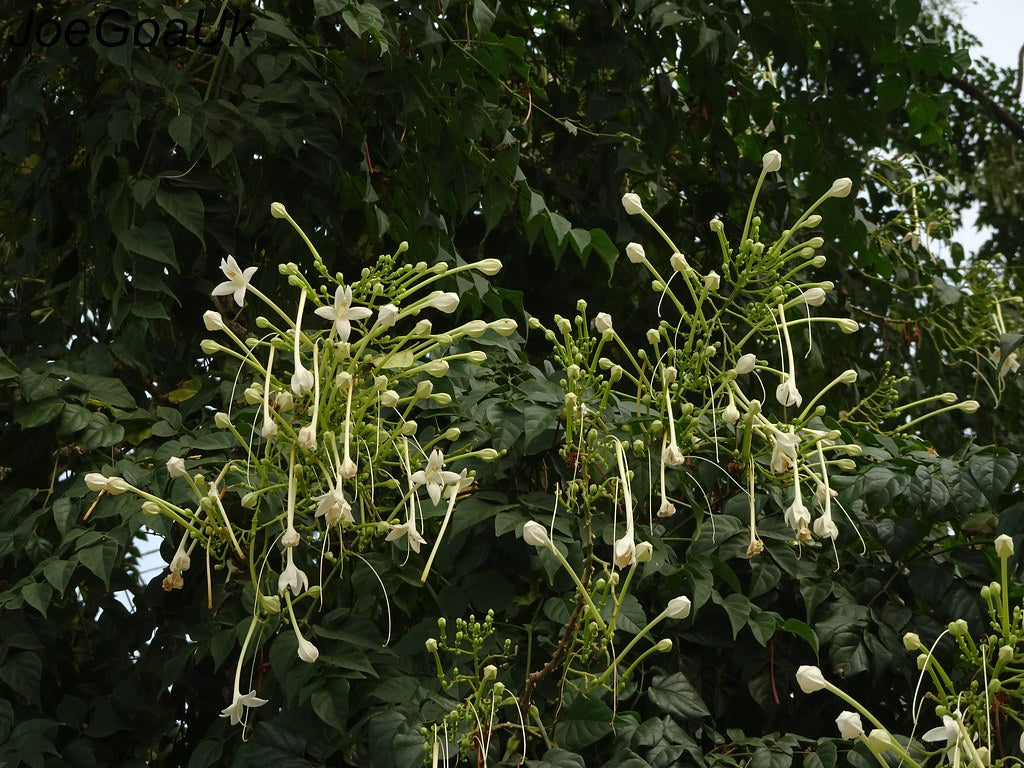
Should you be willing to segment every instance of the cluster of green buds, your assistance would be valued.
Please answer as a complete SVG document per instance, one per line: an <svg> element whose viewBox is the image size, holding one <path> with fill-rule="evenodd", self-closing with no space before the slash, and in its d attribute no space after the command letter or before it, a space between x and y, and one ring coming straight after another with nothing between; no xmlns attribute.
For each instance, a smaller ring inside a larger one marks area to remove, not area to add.
<svg viewBox="0 0 1024 768"><path fill-rule="evenodd" d="M980 589L989 617L989 631L976 638L972 636L965 619L954 620L929 646L915 633L909 631L902 640L907 651L916 654L919 670L931 680L932 688L920 702L933 701L935 715L942 723L923 733L919 740L896 737L864 706L826 679L817 667L801 666L797 674L798 684L806 694L825 689L852 706L853 710L841 712L836 721L842 737L863 742L882 766L887 766L886 753L895 754L905 764L913 768L942 764L975 768L1021 764L1018 756L1008 754L1007 734L1019 735L1019 750L1024 753L1024 608L1009 604L1010 588L1008 562L1014 553L1013 539L1005 534L995 538L995 550L999 565L998 579ZM949 672L934 654L936 647L948 635L955 642L957 666ZM865 733L861 715L875 726ZM914 713L915 726L922 707L915 702Z"/></svg>
<svg viewBox="0 0 1024 768"><path fill-rule="evenodd" d="M219 336L202 341L203 353L234 358L239 365L243 403L227 402L214 422L233 436L240 457L227 461L213 477L189 469L187 458L175 457L166 462L168 475L191 488L194 505L175 504L131 485L121 478L92 474L85 479L91 489L112 494L131 492L142 498L144 511L171 519L183 529L164 589L181 588L195 548L249 576L253 596L253 624L285 618L296 635L299 658L313 664L319 651L303 634L297 603L321 601L323 585L344 574L346 562L380 546L406 548L406 559L433 538L432 548L422 564L420 579L425 582L460 495L475 481L466 463L496 459L497 450L473 445L455 426L446 427L434 416L419 425L415 419L425 406L451 403L444 381L451 365L483 364L486 354L459 342L492 332L508 336L517 329L514 320L473 321L440 330L433 323L457 310L459 295L437 289L439 281L466 270L493 276L502 266L496 258L458 266L397 263L405 243L348 283L342 274L330 274L315 246L281 204L273 203L270 213L292 225L310 249L315 282L294 262L279 267L295 294L296 309L288 312L251 283L257 267L241 268L232 256L221 262L225 280L212 291L214 296L231 296L240 309L254 295L269 311L256 317L252 334L212 310L203 315L206 328ZM239 721L256 693L242 695L236 683L236 696L223 715ZM424 509L443 520L436 532L424 522ZM312 588L309 574L320 574Z"/></svg>

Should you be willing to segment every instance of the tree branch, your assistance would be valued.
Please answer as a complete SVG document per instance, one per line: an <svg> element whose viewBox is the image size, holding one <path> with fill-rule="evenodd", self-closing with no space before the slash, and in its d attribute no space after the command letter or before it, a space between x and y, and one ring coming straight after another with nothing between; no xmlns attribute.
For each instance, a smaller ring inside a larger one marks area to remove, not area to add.
<svg viewBox="0 0 1024 768"><path fill-rule="evenodd" d="M950 76L946 80L959 90L970 96L975 100L988 108L994 115L998 121L1020 140L1024 141L1024 125L997 102L988 94L979 87L957 76Z"/></svg>

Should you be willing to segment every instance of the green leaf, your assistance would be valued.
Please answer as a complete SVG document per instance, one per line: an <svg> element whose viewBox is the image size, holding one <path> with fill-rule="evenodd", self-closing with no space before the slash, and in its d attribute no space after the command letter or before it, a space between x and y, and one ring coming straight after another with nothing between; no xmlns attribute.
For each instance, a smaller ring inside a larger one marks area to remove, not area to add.
<svg viewBox="0 0 1024 768"><path fill-rule="evenodd" d="M767 747L759 747L754 753L749 763L749 768L789 768L793 761L792 754Z"/></svg>
<svg viewBox="0 0 1024 768"><path fill-rule="evenodd" d="M222 755L223 747L221 741L214 739L203 739L194 749L187 764L187 768L209 768L218 764Z"/></svg>
<svg viewBox="0 0 1024 768"><path fill-rule="evenodd" d="M968 470L989 503L994 503L1009 487L1017 470L1018 464L1017 458L1011 454L994 455L984 454L972 456L968 463Z"/></svg>
<svg viewBox="0 0 1024 768"><path fill-rule="evenodd" d="M320 720L340 733L345 734L350 684L348 680L338 677L333 677L323 686L314 691L311 696L311 705L315 713Z"/></svg>
<svg viewBox="0 0 1024 768"><path fill-rule="evenodd" d="M781 629L786 632L797 636L805 640L817 656L819 649L819 641L817 636L811 628L806 623L794 618L789 618L782 624Z"/></svg>
<svg viewBox="0 0 1024 768"><path fill-rule="evenodd" d="M683 719L692 719L708 716L710 712L695 688L686 676L681 672L653 677L647 693L648 697L652 703L663 711Z"/></svg>
<svg viewBox="0 0 1024 768"><path fill-rule="evenodd" d="M18 403L14 410L14 418L24 429L33 428L50 423L60 415L64 407L65 401L57 396L44 399Z"/></svg>
<svg viewBox="0 0 1024 768"><path fill-rule="evenodd" d="M7 659L0 665L0 681L8 685L10 689L31 702L37 702L39 698L39 690L42 674L42 662L39 656L29 651L24 651L8 655Z"/></svg>
<svg viewBox="0 0 1024 768"><path fill-rule="evenodd" d="M837 749L835 743L831 741L822 739L816 746L814 750L808 753L805 757L803 763L803 768L836 768L837 762Z"/></svg>
<svg viewBox="0 0 1024 768"><path fill-rule="evenodd" d="M21 597L30 605L38 611L44 617L46 617L49 604L53 591L51 585L47 583L31 582L21 589Z"/></svg>
<svg viewBox="0 0 1024 768"><path fill-rule="evenodd" d="M138 254L153 261L171 266L177 271L179 267L177 262L173 240L165 224L158 221L148 221L140 226L135 226L117 233L118 241L127 251Z"/></svg>
<svg viewBox="0 0 1024 768"><path fill-rule="evenodd" d="M204 206L201 198L195 191L189 190L172 191L160 188L156 194L157 204L184 227L191 232L205 245L204 236Z"/></svg>
<svg viewBox="0 0 1024 768"><path fill-rule="evenodd" d="M598 256L608 269L610 275L618 258L618 251L614 244L607 234L602 229L593 229L589 232L591 241L590 247Z"/></svg>
<svg viewBox="0 0 1024 768"><path fill-rule="evenodd" d="M737 594L731 594L723 598L716 592L712 592L712 600L723 607L729 619L733 633L734 640L742 628L746 626L751 612L751 603L745 596Z"/></svg>
<svg viewBox="0 0 1024 768"><path fill-rule="evenodd" d="M6 699L0 697L0 744L5 743L8 739L12 729L14 721L14 714L12 704Z"/></svg>
<svg viewBox="0 0 1024 768"><path fill-rule="evenodd" d="M79 562L104 582L108 587L117 556L119 548L115 540L108 538L77 553Z"/></svg>

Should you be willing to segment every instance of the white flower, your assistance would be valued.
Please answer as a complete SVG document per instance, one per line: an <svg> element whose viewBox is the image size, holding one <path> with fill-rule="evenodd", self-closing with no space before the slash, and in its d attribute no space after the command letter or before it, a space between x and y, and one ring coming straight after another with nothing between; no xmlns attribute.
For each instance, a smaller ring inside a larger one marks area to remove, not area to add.
<svg viewBox="0 0 1024 768"><path fill-rule="evenodd" d="M1008 558L1014 554L1014 546L1013 539L1004 533L995 539L995 551L1000 558Z"/></svg>
<svg viewBox="0 0 1024 768"><path fill-rule="evenodd" d="M263 423L261 429L261 436L266 439L269 440L273 439L276 435L278 431L278 427L268 412L265 412Z"/></svg>
<svg viewBox="0 0 1024 768"><path fill-rule="evenodd" d="M849 711L842 711L835 721L843 739L854 739L864 733L861 719L859 714Z"/></svg>
<svg viewBox="0 0 1024 768"><path fill-rule="evenodd" d="M245 294L258 267L252 266L242 270L232 255L222 260L220 268L227 280L219 284L211 291L212 296L232 295L236 304L243 307Z"/></svg>
<svg viewBox="0 0 1024 768"><path fill-rule="evenodd" d="M770 462L770 467L773 472L782 472L791 468L797 457L797 449L801 440L795 433L784 433L776 430L773 434L773 450Z"/></svg>
<svg viewBox="0 0 1024 768"><path fill-rule="evenodd" d="M315 517L324 516L327 526L332 526L339 523L355 523L351 510L351 505L345 497L339 485L326 493L312 499L318 502Z"/></svg>
<svg viewBox="0 0 1024 768"><path fill-rule="evenodd" d="M825 688L827 684L825 679L821 671L817 666L802 665L797 669L796 677L799 687L803 692L808 694Z"/></svg>
<svg viewBox="0 0 1024 768"><path fill-rule="evenodd" d="M487 258L473 264L474 268L481 272L483 275L492 276L498 273L503 267L502 262L496 258Z"/></svg>
<svg viewBox="0 0 1024 768"><path fill-rule="evenodd" d="M812 527L815 534L821 538L830 538L834 540L838 537L838 529L831 516L824 514L815 520Z"/></svg>
<svg viewBox="0 0 1024 768"><path fill-rule="evenodd" d="M600 333L610 332L613 330L612 317L607 313L601 312L596 315L594 322L595 329Z"/></svg>
<svg viewBox="0 0 1024 768"><path fill-rule="evenodd" d="M416 527L414 519L410 518L406 523L393 525L391 530L385 540L388 541L394 541L404 536L408 536L409 542L409 546L414 552L419 553L421 544L426 543L426 541L419 533Z"/></svg>
<svg viewBox="0 0 1024 768"><path fill-rule="evenodd" d="M827 194L831 197L842 198L848 196L852 188L852 183L851 179L847 177L843 177L834 181Z"/></svg>
<svg viewBox="0 0 1024 768"><path fill-rule="evenodd" d="M298 546L301 540L301 536L293 526L289 526L281 538L281 544L283 547L290 548Z"/></svg>
<svg viewBox="0 0 1024 768"><path fill-rule="evenodd" d="M738 359L734 370L737 376L744 375L753 371L756 365L756 356L752 353L748 353L743 355Z"/></svg>
<svg viewBox="0 0 1024 768"><path fill-rule="evenodd" d="M530 545L537 547L547 546L549 542L549 538L546 530L544 526L534 521L529 521L524 525L522 533L523 540Z"/></svg>
<svg viewBox="0 0 1024 768"><path fill-rule="evenodd" d="M762 162L764 172L777 172L781 167L782 160L781 155L777 150L771 150L763 155Z"/></svg>
<svg viewBox="0 0 1024 768"><path fill-rule="evenodd" d="M315 451L317 446L317 442L315 425L312 424L301 427L297 437L299 445L308 451Z"/></svg>
<svg viewBox="0 0 1024 768"><path fill-rule="evenodd" d="M97 492L106 490L107 480L106 476L100 473L89 473L85 476L84 480L89 490Z"/></svg>
<svg viewBox="0 0 1024 768"><path fill-rule="evenodd" d="M776 392L776 397L779 403L785 407L794 406L799 407L802 403L802 396L797 388L794 375L784 373L782 381L777 387Z"/></svg>
<svg viewBox="0 0 1024 768"><path fill-rule="evenodd" d="M711 291L716 291L719 289L721 280L717 272L711 270L704 278L704 283L706 288Z"/></svg>
<svg viewBox="0 0 1024 768"><path fill-rule="evenodd" d="M314 313L319 316L332 321L341 342L348 342L351 332L351 321L366 319L372 314L371 310L365 307L352 307L353 294L351 286L340 287L336 289L333 306L317 308Z"/></svg>
<svg viewBox="0 0 1024 768"><path fill-rule="evenodd" d="M663 451L662 458L665 464L669 466L677 466L682 465L685 461L685 456L679 448L675 441L671 441Z"/></svg>
<svg viewBox="0 0 1024 768"><path fill-rule="evenodd" d="M800 297L803 302L809 306L820 306L824 303L826 296L826 292L820 287L814 287L801 292Z"/></svg>
<svg viewBox="0 0 1024 768"><path fill-rule="evenodd" d="M458 307L459 301L458 293L450 292L434 292L428 299L428 305L433 307L444 313L451 313Z"/></svg>
<svg viewBox="0 0 1024 768"><path fill-rule="evenodd" d="M232 704L225 708L220 715L222 717L230 717L230 725L236 725L241 721L244 716L244 707L254 708L259 707L269 702L268 701L257 697L255 690L243 695L236 690L233 697Z"/></svg>
<svg viewBox="0 0 1024 768"><path fill-rule="evenodd" d="M187 473L184 460L179 457L172 457L165 463L169 474L173 478L180 477L186 475Z"/></svg>
<svg viewBox="0 0 1024 768"><path fill-rule="evenodd" d="M740 417L740 413L734 402L730 400L728 404L722 412L722 418L727 424L734 425L736 424Z"/></svg>
<svg viewBox="0 0 1024 768"><path fill-rule="evenodd" d="M315 382L313 373L309 370L300 362L299 362L290 380L290 386L295 395L299 396L313 389Z"/></svg>
<svg viewBox="0 0 1024 768"><path fill-rule="evenodd" d="M634 193L625 193L621 200L622 205L625 211L629 215L634 215L641 214L644 209L640 197Z"/></svg>
<svg viewBox="0 0 1024 768"><path fill-rule="evenodd" d="M685 596L678 596L669 601L664 611L665 617L673 619L682 619L687 617L691 610L691 602L689 598Z"/></svg>
<svg viewBox="0 0 1024 768"><path fill-rule="evenodd" d="M670 517L675 515L677 510L674 504L667 499L664 499L661 504L657 513L657 517L662 518Z"/></svg>
<svg viewBox="0 0 1024 768"><path fill-rule="evenodd" d="M631 241L626 247L625 251L628 259L631 263L638 264L643 262L646 257L645 250L641 245Z"/></svg>
<svg viewBox="0 0 1024 768"><path fill-rule="evenodd" d="M390 302L380 307L376 324L383 328L388 328L393 326L397 319L399 312L399 308Z"/></svg>
<svg viewBox="0 0 1024 768"><path fill-rule="evenodd" d="M932 742L945 741L947 748L954 748L961 736L959 728L956 721L948 715L942 715L942 725L931 729L922 735L923 740Z"/></svg>
<svg viewBox="0 0 1024 768"><path fill-rule="evenodd" d="M312 664L318 659L319 652L316 646L305 638L299 637L297 650L298 656L303 662Z"/></svg>
<svg viewBox="0 0 1024 768"><path fill-rule="evenodd" d="M209 331L224 330L226 326L220 314L215 311L209 310L204 313L203 318L205 328Z"/></svg>
<svg viewBox="0 0 1024 768"><path fill-rule="evenodd" d="M795 496L791 505L785 509L784 517L787 524L795 531L800 534L806 531L811 519L811 513L802 500L798 487Z"/></svg>
<svg viewBox="0 0 1024 768"><path fill-rule="evenodd" d="M286 567L279 577L278 588L279 594L283 594L286 589L291 589L292 595L296 597L308 588L308 578L304 572L295 566L292 557L293 548L287 548L287 563Z"/></svg>
<svg viewBox="0 0 1024 768"><path fill-rule="evenodd" d="M436 505L440 502L443 486L459 481L461 476L456 473L443 470L444 462L443 453L438 449L434 449L428 458L426 469L417 471L411 475L410 480L417 485L425 485L431 501Z"/></svg>
<svg viewBox="0 0 1024 768"><path fill-rule="evenodd" d="M186 551L180 548L174 555L170 564L170 570L179 572L183 572L189 570L191 562L189 556Z"/></svg>
<svg viewBox="0 0 1024 768"><path fill-rule="evenodd" d="M615 565L620 568L624 568L636 562L636 546L633 531L630 527L622 537L614 542L614 555Z"/></svg>

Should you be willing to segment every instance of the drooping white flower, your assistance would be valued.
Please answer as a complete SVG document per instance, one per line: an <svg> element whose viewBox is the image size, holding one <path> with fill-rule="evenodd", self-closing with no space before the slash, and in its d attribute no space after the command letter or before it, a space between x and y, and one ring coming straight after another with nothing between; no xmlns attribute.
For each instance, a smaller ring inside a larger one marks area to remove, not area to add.
<svg viewBox="0 0 1024 768"><path fill-rule="evenodd" d="M781 382L776 389L776 397L779 403L785 407L794 406L799 407L802 403L802 396L797 387L795 381L795 377L790 374L784 374Z"/></svg>
<svg viewBox="0 0 1024 768"><path fill-rule="evenodd" d="M636 562L636 546L633 529L628 527L626 533L614 542L613 548L615 565L620 568L625 568Z"/></svg>
<svg viewBox="0 0 1024 768"><path fill-rule="evenodd" d="M412 474L410 480L417 485L424 485L432 501L436 506L440 501L443 487L460 480L460 474L443 470L444 462L443 452L435 448L428 458L427 467Z"/></svg>
<svg viewBox="0 0 1024 768"><path fill-rule="evenodd" d="M864 734L862 722L859 714L849 711L842 711L835 721L837 726L843 739L854 739Z"/></svg>
<svg viewBox="0 0 1024 768"><path fill-rule="evenodd" d="M319 652L316 646L311 642L300 636L299 635L298 642L297 653L300 660L306 663L312 664L318 659Z"/></svg>
<svg viewBox="0 0 1024 768"><path fill-rule="evenodd" d="M642 263L646 257L645 251L642 245L631 241L626 247L625 251L628 259L631 263L638 264Z"/></svg>
<svg viewBox="0 0 1024 768"><path fill-rule="evenodd" d="M781 472L790 469L797 460L797 450L801 440L795 433L772 430L773 451L770 462L770 469L774 472Z"/></svg>
<svg viewBox="0 0 1024 768"><path fill-rule="evenodd" d="M295 396L300 396L312 390L316 381L312 372L306 369L301 359L300 352L302 318L306 299L305 290L301 290L296 319L295 327L293 331L293 355L294 371L290 383L291 389Z"/></svg>
<svg viewBox="0 0 1024 768"><path fill-rule="evenodd" d="M346 498L339 484L327 492L312 499L318 502L315 517L324 516L328 527L341 523L355 523L351 510L351 504Z"/></svg>
<svg viewBox="0 0 1024 768"><path fill-rule="evenodd" d="M372 315L371 310L365 307L352 307L353 298L351 286L338 286L335 293L333 306L320 307L315 310L315 314L328 320L333 321L335 330L341 342L348 342L351 332L351 321L362 320Z"/></svg>
<svg viewBox="0 0 1024 768"><path fill-rule="evenodd" d="M817 666L805 665L800 665L797 670L796 677L799 686L802 691L807 694L821 690L825 688L827 683L821 671Z"/></svg>
<svg viewBox="0 0 1024 768"><path fill-rule="evenodd" d="M947 757L949 764L953 766L958 744L961 739L962 735L955 719L948 715L942 715L942 725L931 729L922 735L922 740L933 742L944 742L948 750Z"/></svg>
<svg viewBox="0 0 1024 768"><path fill-rule="evenodd" d="M244 306L245 293L250 286L252 278L258 268L254 266L248 267L243 270L238 264L233 256L228 256L226 259L222 259L220 268L227 280L219 284L211 291L212 296L233 295L234 302L239 306Z"/></svg>
<svg viewBox="0 0 1024 768"><path fill-rule="evenodd" d="M639 195L630 192L623 195L621 202L625 212L629 215L637 215L642 213L644 209Z"/></svg>
<svg viewBox="0 0 1024 768"><path fill-rule="evenodd" d="M621 442L616 439L615 444L620 486L622 488L626 521L626 529L624 535L614 542L613 554L616 567L623 568L636 563L636 546L634 534L634 515L632 493L624 449Z"/></svg>
<svg viewBox="0 0 1024 768"><path fill-rule="evenodd" d="M293 559L293 548L286 548L286 567L279 576L278 589L279 594L283 594L286 589L291 589L292 595L296 597L308 588L308 578L304 572L295 566Z"/></svg>
<svg viewBox="0 0 1024 768"><path fill-rule="evenodd" d="M230 717L230 725L236 725L241 721L245 714L244 707L255 708L265 705L269 701L258 697L257 698L255 690L243 695L236 689L231 704L223 710L220 715L222 717Z"/></svg>
<svg viewBox="0 0 1024 768"><path fill-rule="evenodd" d="M393 525L390 532L386 537L385 541L394 541L404 536L408 537L409 548L418 554L420 550L420 545L427 542L418 531L415 523L415 519L413 516L404 523Z"/></svg>
<svg viewBox="0 0 1024 768"><path fill-rule="evenodd" d="M794 474L794 498L792 504L786 508L784 513L785 521L797 534L798 541L810 541L809 525L811 520L811 513L804 503L802 497L798 471L795 461L793 466Z"/></svg>

